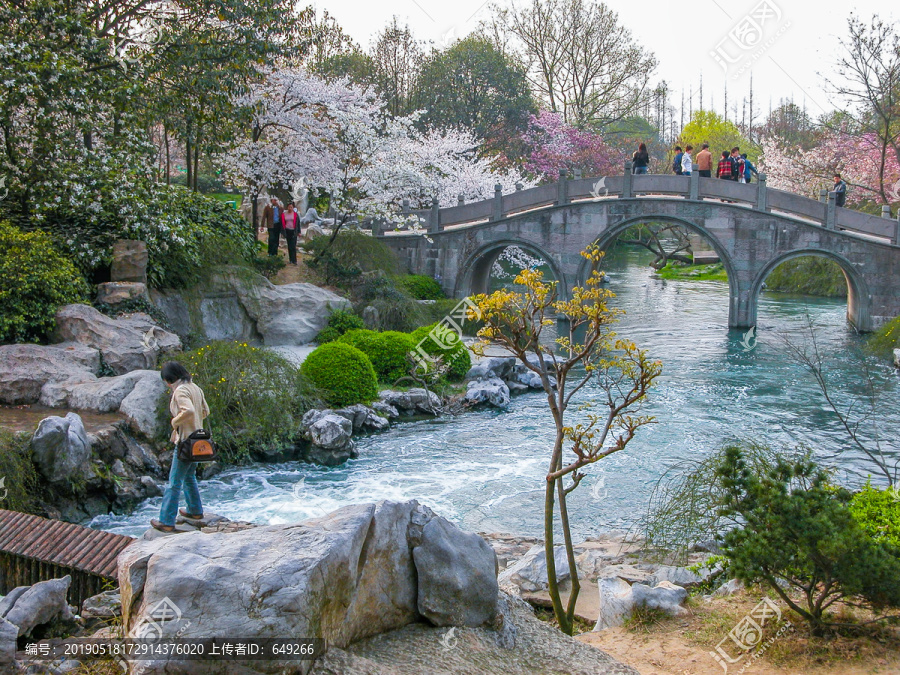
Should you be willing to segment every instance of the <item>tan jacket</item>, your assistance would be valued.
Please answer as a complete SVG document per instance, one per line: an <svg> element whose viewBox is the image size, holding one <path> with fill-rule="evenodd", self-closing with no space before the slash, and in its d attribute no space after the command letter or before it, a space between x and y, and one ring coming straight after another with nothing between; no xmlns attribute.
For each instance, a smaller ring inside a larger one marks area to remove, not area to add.
<svg viewBox="0 0 900 675"><path fill-rule="evenodd" d="M699 170L711 170L712 158L711 152L708 150L701 150L697 155L695 160L696 168Z"/></svg>
<svg viewBox="0 0 900 675"><path fill-rule="evenodd" d="M190 382L186 382L178 385L174 390L170 402L169 410L173 417L171 424L174 430L169 441L176 443L186 438L195 431L201 428L205 419L209 416L210 412L202 390L196 385Z"/></svg>

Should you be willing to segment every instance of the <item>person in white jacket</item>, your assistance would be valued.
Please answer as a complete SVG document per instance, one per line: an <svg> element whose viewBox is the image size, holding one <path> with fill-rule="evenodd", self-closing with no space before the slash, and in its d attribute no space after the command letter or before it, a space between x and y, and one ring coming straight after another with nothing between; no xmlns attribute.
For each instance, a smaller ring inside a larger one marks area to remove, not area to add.
<svg viewBox="0 0 900 675"><path fill-rule="evenodd" d="M694 147L690 145L686 145L684 153L682 159L682 175L690 176L692 172L693 166L693 161L691 153L693 148Z"/></svg>

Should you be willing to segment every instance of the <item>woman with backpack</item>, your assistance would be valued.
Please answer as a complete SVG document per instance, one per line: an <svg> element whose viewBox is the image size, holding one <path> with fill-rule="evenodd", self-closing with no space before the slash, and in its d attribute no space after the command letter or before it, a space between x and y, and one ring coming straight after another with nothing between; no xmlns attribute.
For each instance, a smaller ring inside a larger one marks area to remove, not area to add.
<svg viewBox="0 0 900 675"><path fill-rule="evenodd" d="M647 174L649 171L649 164L650 158L645 143L640 143L639 148L633 155L633 169L632 173L636 175L641 174Z"/></svg>
<svg viewBox="0 0 900 675"><path fill-rule="evenodd" d="M159 520L153 519L149 522L154 529L164 532L173 532L175 528L176 511L186 518L199 519L204 516L196 476L196 462L183 462L178 456L178 444L203 427L203 423L210 413L203 391L191 381L191 375L182 364L170 360L162 366L161 376L166 385L172 392L169 408L172 417L171 424L173 431L170 440L175 445L169 477L169 481L163 496ZM187 509L177 509L182 490L184 493Z"/></svg>

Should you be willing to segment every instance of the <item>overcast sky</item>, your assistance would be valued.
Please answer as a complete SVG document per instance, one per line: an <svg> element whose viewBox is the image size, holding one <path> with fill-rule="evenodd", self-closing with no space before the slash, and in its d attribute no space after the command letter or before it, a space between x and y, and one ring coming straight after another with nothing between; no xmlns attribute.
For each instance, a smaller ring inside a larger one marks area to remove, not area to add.
<svg viewBox="0 0 900 675"><path fill-rule="evenodd" d="M711 98L720 113L726 82L730 109L749 93L752 72L756 113L766 115L771 100L775 106L783 97L805 106L813 117L839 106L820 74L832 70L839 47L838 39L846 34L846 22L852 11L867 21L874 14L896 19L900 13L883 0L699 0L676 2L669 0L608 0L607 4L619 13L620 20L635 37L658 57L657 79L666 79L678 106L683 88L686 101L693 87L695 110L699 101L699 83L702 75L704 107L710 107ZM327 9L365 50L374 36L394 15L411 26L416 37L442 45L467 34L489 14L490 0L327 0L316 0L316 8Z"/></svg>

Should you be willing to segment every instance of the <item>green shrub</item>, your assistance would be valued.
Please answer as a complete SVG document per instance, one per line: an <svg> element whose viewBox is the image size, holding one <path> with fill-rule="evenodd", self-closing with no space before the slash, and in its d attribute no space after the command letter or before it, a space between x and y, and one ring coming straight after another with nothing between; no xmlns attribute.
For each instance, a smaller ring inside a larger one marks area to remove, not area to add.
<svg viewBox="0 0 900 675"><path fill-rule="evenodd" d="M377 398L377 378L371 362L363 352L351 345L338 342L331 342L318 347L308 356L301 366L301 371L319 390L323 398L331 405L339 407L359 403L367 403Z"/></svg>
<svg viewBox="0 0 900 675"><path fill-rule="evenodd" d="M214 342L191 352L175 355L173 359L184 364L193 377L193 381L203 389L210 409L209 426L222 452L224 463L239 463L258 453L277 452L297 436L302 415L320 403L313 387L302 373L287 359L269 350L257 348L241 342ZM168 416L167 406L162 406L162 414Z"/></svg>
<svg viewBox="0 0 900 675"><path fill-rule="evenodd" d="M730 572L746 583L765 583L789 606L806 620L813 635L820 636L834 626L826 611L833 602L851 598L877 612L887 607L900 607L900 561L892 548L877 540L860 525L850 511L850 492L831 483L828 474L807 457L795 460L779 459L771 470L760 474L749 467L740 448L730 447L720 455L715 478L724 491L719 512L736 525L724 535L723 553L730 559Z"/></svg>
<svg viewBox="0 0 900 675"><path fill-rule="evenodd" d="M828 297L847 297L847 286L846 279L839 265L830 259L819 256L804 256L786 261L774 269L765 280L766 288L773 291Z"/></svg>
<svg viewBox="0 0 900 675"><path fill-rule="evenodd" d="M879 356L890 359L894 349L900 348L900 315L883 326L870 336L867 342L867 347L874 353Z"/></svg>
<svg viewBox="0 0 900 675"><path fill-rule="evenodd" d="M0 223L0 342L42 342L55 327L55 313L61 305L80 302L87 297L87 284L70 260L60 254L53 244L51 237L41 232L24 232L7 223Z"/></svg>
<svg viewBox="0 0 900 675"><path fill-rule="evenodd" d="M436 339L431 334L431 330L441 324L434 324L421 327L412 332L414 345L420 345L425 352L432 356L440 356L447 369L446 376L449 381L457 382L462 380L471 367L471 359L469 351L458 335L451 330L441 330Z"/></svg>
<svg viewBox="0 0 900 675"><path fill-rule="evenodd" d="M336 340L342 335L351 330L360 329L365 329L365 324L361 317L351 311L345 310L337 310L330 315L326 326L316 337L316 342L322 344Z"/></svg>
<svg viewBox="0 0 900 675"><path fill-rule="evenodd" d="M356 306L361 309L367 306L373 306L378 314L378 329L409 332L425 323L424 318L426 314L423 309L423 305L412 298L397 286L393 279L380 274L374 274L365 276L353 290L353 295L356 301Z"/></svg>
<svg viewBox="0 0 900 675"><path fill-rule="evenodd" d="M205 174L202 173L197 176L197 188L199 192L204 194L213 193L225 193L225 187L224 183L217 175ZM187 185L187 173L179 173L170 180L173 185L183 186Z"/></svg>
<svg viewBox="0 0 900 675"><path fill-rule="evenodd" d="M867 483L861 491L853 495L849 510L858 524L877 541L883 542L891 546L900 552L900 492L897 488L877 489Z"/></svg>
<svg viewBox="0 0 900 675"><path fill-rule="evenodd" d="M423 275L413 275L411 274L398 277L396 279L400 287L411 297L418 300L438 300L446 297L439 283L431 277Z"/></svg>
<svg viewBox="0 0 900 675"><path fill-rule="evenodd" d="M363 329L348 331L338 341L354 346L365 354L371 362L378 378L379 382L391 384L408 374L409 365L406 356L414 349L415 344L411 335L395 331L389 331L381 333Z"/></svg>
<svg viewBox="0 0 900 675"><path fill-rule="evenodd" d="M35 513L38 505L37 491L39 484L38 474L31 458L31 434L13 433L0 428L0 484L0 508L27 513Z"/></svg>
<svg viewBox="0 0 900 675"><path fill-rule="evenodd" d="M273 255L271 256L266 253L258 253L252 260L253 267L260 274L268 279L272 279L277 275L279 271L285 268L287 263L282 255Z"/></svg>
<svg viewBox="0 0 900 675"><path fill-rule="evenodd" d="M312 254L312 258L307 261L307 265L321 273L327 283L345 287L352 286L362 273L378 271L392 275L400 273L400 264L394 252L382 242L356 229L346 229L340 231L332 243L330 237L318 237L303 247Z"/></svg>

